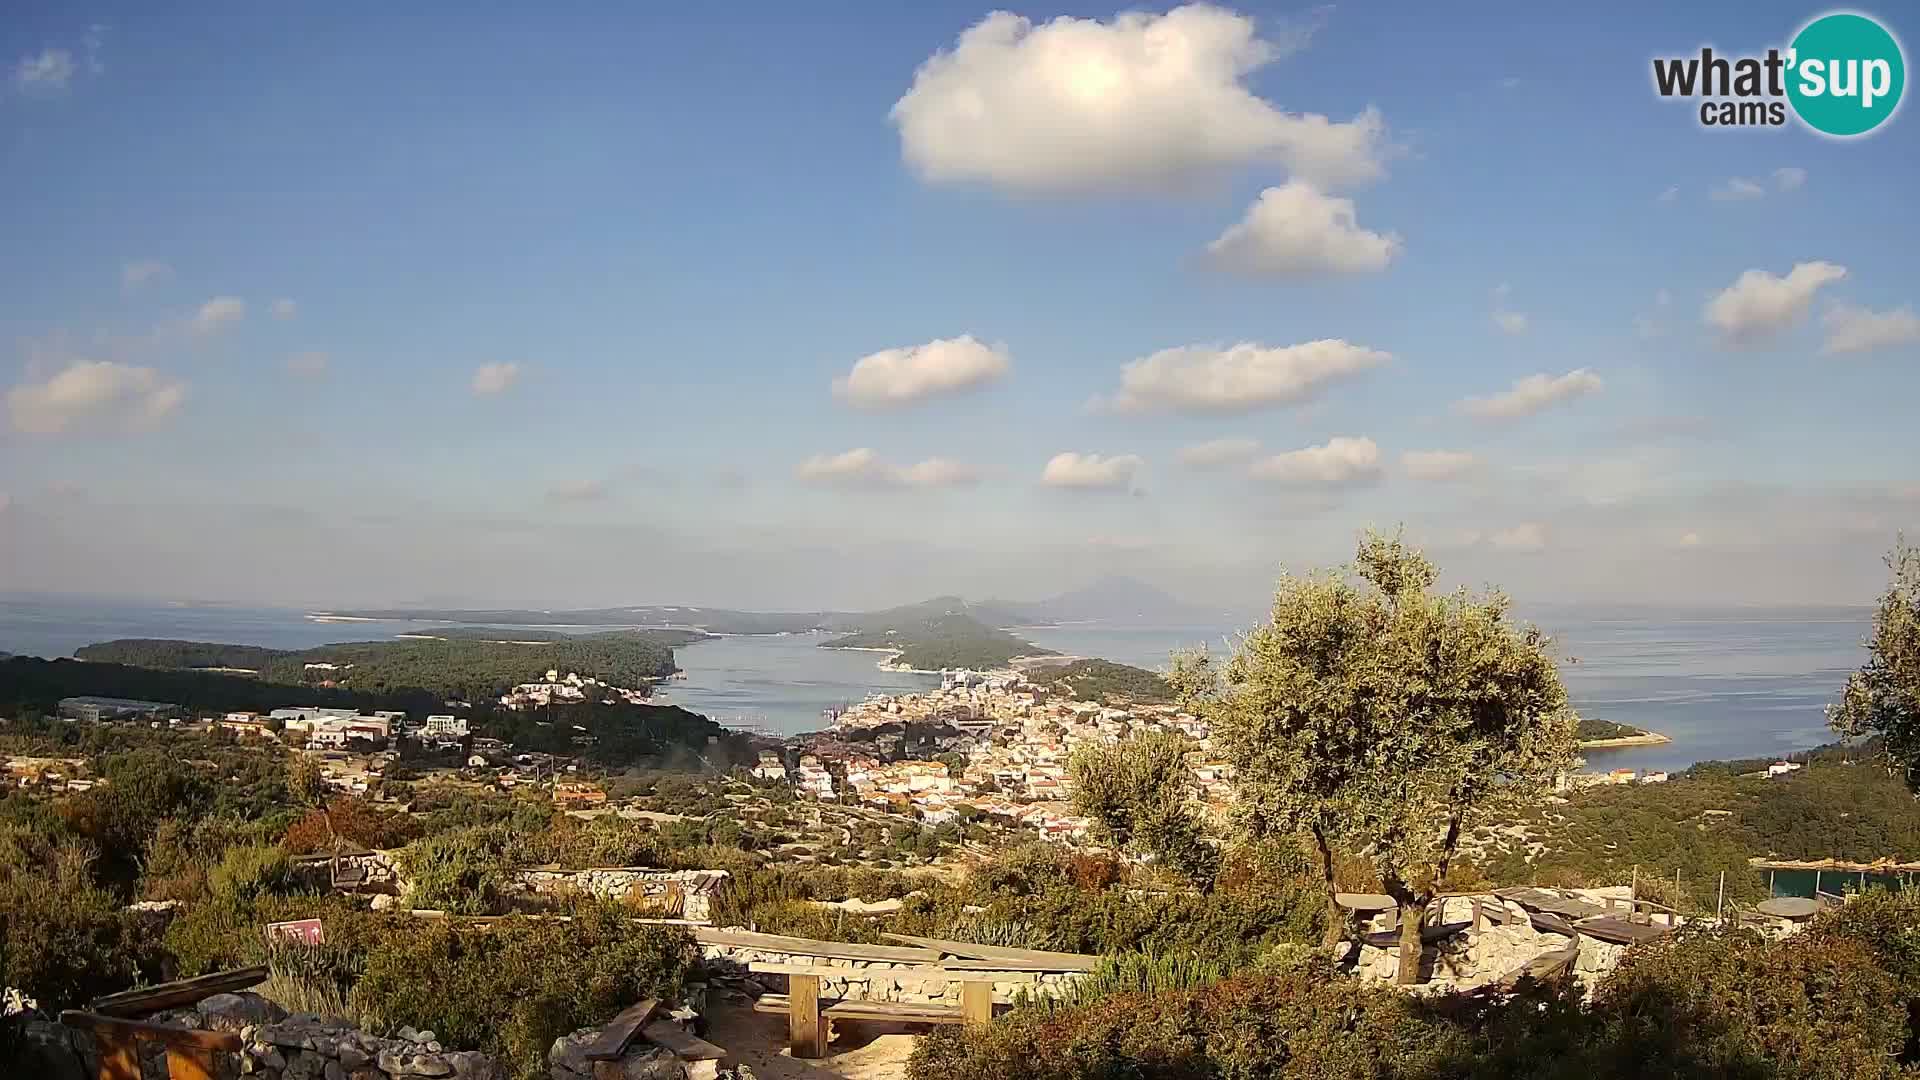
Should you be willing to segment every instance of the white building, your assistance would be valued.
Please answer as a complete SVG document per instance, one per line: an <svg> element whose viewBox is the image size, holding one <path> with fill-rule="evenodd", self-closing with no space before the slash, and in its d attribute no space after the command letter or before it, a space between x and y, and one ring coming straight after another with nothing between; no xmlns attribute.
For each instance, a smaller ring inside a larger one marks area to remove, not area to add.
<svg viewBox="0 0 1920 1080"><path fill-rule="evenodd" d="M1784 761L1778 761L1768 765L1767 774L1769 778L1779 777L1798 770L1804 767L1799 763Z"/></svg>
<svg viewBox="0 0 1920 1080"><path fill-rule="evenodd" d="M431 715L426 718L424 733L431 737L460 738L466 736L469 732L467 718L450 715Z"/></svg>

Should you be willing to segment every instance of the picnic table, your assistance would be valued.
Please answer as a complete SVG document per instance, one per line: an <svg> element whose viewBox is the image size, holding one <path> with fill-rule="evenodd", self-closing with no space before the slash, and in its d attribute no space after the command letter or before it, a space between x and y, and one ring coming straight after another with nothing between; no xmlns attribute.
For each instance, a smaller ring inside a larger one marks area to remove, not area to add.
<svg viewBox="0 0 1920 1080"><path fill-rule="evenodd" d="M1818 913L1822 906L1814 899L1788 896L1771 898L1756 905L1755 910L1761 914L1795 923L1803 921Z"/></svg>

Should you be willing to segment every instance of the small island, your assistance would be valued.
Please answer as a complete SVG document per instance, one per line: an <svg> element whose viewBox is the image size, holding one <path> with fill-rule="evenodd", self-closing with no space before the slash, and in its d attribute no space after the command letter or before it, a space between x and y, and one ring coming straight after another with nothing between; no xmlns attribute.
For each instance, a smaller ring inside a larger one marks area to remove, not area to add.
<svg viewBox="0 0 1920 1080"><path fill-rule="evenodd" d="M1597 719L1581 718L1576 732L1579 748L1583 750L1606 749L1661 745L1672 742L1668 736L1628 725Z"/></svg>

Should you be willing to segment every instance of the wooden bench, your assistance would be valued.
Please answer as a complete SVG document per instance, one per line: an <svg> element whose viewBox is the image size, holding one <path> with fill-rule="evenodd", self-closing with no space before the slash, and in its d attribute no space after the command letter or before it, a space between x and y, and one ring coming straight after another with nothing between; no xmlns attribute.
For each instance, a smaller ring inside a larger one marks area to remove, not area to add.
<svg viewBox="0 0 1920 1080"><path fill-rule="evenodd" d="M98 1080L142 1080L138 1044L144 1040L164 1045L169 1078L173 1080L213 1080L216 1075L216 1054L228 1055L240 1053L243 1044L239 1034L179 1028L69 1009L61 1014L60 1021L66 1026L91 1032L99 1049Z"/></svg>
<svg viewBox="0 0 1920 1080"><path fill-rule="evenodd" d="M654 1019L659 1003L654 999L645 999L621 1012L604 1027L599 1038L584 1054L585 1059L593 1063L593 1080L622 1080L625 1074L620 1061L636 1038L667 1049L684 1061L720 1060L726 1055L723 1049L692 1034L670 1019Z"/></svg>
<svg viewBox="0 0 1920 1080"><path fill-rule="evenodd" d="M1000 970L986 971L940 966L888 969L858 968L838 965L794 964L756 962L749 965L750 972L787 976L788 994L764 994L755 1005L756 1011L788 1015L790 1049L795 1058L823 1058L828 1035L822 1018L941 1024L985 1024L993 1017L992 991L995 984L1036 982L1037 972ZM962 983L961 1007L929 1004L867 1001L844 999L823 1005L819 989L823 978L870 979L878 976Z"/></svg>

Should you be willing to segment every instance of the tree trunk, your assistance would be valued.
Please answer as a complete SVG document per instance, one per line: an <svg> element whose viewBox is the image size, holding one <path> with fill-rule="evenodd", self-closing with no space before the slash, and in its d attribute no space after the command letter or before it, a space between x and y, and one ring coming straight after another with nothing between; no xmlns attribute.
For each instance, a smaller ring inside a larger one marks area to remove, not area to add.
<svg viewBox="0 0 1920 1080"><path fill-rule="evenodd" d="M1316 827L1312 833L1321 862L1322 879L1327 907L1327 924L1322 947L1330 951L1344 938L1346 919L1345 911L1338 904L1336 898L1337 891L1331 850L1323 832Z"/></svg>
<svg viewBox="0 0 1920 1080"><path fill-rule="evenodd" d="M1399 985L1410 985L1418 983L1423 949L1421 934L1428 903L1416 899L1402 897L1399 909L1400 933L1398 965L1395 982Z"/></svg>

